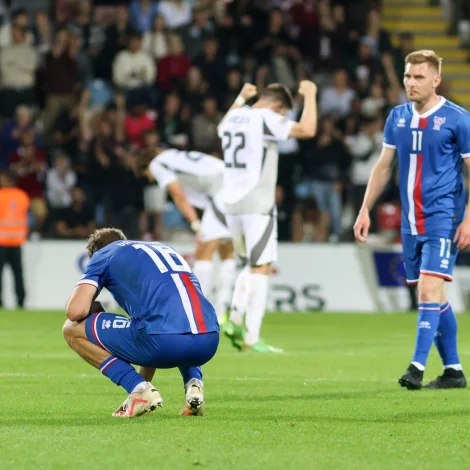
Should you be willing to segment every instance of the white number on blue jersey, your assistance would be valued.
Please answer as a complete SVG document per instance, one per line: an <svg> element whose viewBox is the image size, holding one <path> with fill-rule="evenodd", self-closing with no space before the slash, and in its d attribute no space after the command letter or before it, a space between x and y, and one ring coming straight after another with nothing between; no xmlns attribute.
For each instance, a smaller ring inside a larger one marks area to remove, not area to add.
<svg viewBox="0 0 470 470"><path fill-rule="evenodd" d="M412 147L413 151L421 151L422 149L423 131L419 131L413 130L412 133L413 139L413 143Z"/></svg>
<svg viewBox="0 0 470 470"><path fill-rule="evenodd" d="M162 245L152 245L152 248L143 244L135 244L131 245L136 249L139 249L145 252L152 260L159 269L161 273L167 273L168 269L161 259L159 255L167 262L171 270L177 272L192 272L186 261L176 252L170 247ZM178 265L175 261L175 258L179 263Z"/></svg>

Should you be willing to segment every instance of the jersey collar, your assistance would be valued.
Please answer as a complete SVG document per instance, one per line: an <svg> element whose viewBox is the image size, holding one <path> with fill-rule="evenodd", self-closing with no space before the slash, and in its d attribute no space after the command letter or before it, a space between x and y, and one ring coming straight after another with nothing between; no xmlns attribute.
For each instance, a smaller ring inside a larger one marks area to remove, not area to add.
<svg viewBox="0 0 470 470"><path fill-rule="evenodd" d="M439 110L444 104L446 101L445 97L440 96L440 99L438 103L433 107L423 114L420 114L416 111L414 103L412 105L412 110L413 114L421 119L427 118L428 117L432 114Z"/></svg>

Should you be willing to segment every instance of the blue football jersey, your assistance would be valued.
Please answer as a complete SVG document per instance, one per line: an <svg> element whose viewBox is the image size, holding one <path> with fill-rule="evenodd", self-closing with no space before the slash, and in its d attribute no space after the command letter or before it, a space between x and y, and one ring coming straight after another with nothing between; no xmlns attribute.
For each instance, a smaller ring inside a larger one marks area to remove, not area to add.
<svg viewBox="0 0 470 470"><path fill-rule="evenodd" d="M78 284L92 284L100 291L104 286L108 289L121 307L135 320L140 320L148 334L175 334L190 333L194 334L219 331L219 325L214 308L202 293L199 282L184 259L172 248L162 243L124 240L115 242L94 253L85 269L84 273Z"/></svg>
<svg viewBox="0 0 470 470"><path fill-rule="evenodd" d="M412 103L395 107L387 119L384 132L384 147L396 149L398 157L400 194L402 205L402 232L414 235L436 232L455 230L463 218L466 201L462 170L463 158L470 158L470 115L464 109L441 97L439 103L424 114L417 114Z"/></svg>

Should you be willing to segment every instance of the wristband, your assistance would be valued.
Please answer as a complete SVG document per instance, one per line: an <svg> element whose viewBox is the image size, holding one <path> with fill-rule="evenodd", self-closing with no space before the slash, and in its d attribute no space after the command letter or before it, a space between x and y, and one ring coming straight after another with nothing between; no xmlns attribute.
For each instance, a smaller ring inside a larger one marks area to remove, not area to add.
<svg viewBox="0 0 470 470"><path fill-rule="evenodd" d="M199 219L195 219L190 225L192 231L196 233L197 232L198 232L201 226L201 221Z"/></svg>
<svg viewBox="0 0 470 470"><path fill-rule="evenodd" d="M235 104L240 107L244 106L246 102L246 100L240 95L239 94L235 101Z"/></svg>

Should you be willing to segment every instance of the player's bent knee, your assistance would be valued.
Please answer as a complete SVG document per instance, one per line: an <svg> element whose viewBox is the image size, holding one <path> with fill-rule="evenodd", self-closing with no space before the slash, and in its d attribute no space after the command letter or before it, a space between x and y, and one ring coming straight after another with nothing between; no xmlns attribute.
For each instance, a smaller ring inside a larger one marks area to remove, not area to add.
<svg viewBox="0 0 470 470"><path fill-rule="evenodd" d="M69 346L72 347L72 343L74 339L80 337L84 337L84 330L83 323L78 322L67 319L62 328L63 337Z"/></svg>
<svg viewBox="0 0 470 470"><path fill-rule="evenodd" d="M431 276L421 275L418 286L418 294L420 303L436 303L440 302L444 280L442 279Z"/></svg>

